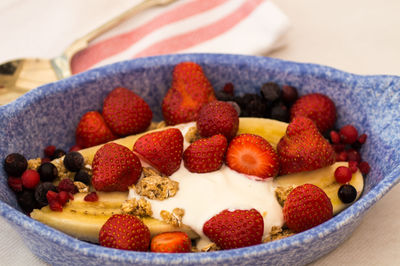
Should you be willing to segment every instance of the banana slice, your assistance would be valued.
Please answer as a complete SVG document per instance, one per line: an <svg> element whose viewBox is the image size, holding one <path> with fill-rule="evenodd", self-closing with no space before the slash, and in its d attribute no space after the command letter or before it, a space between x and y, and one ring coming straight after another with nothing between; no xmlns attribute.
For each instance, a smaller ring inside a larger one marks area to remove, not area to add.
<svg viewBox="0 0 400 266"><path fill-rule="evenodd" d="M348 166L348 162L337 162L330 166L315 170L297 173L289 174L290 175L279 176L274 179L274 183L277 187L281 187L286 188L294 187L308 183L315 185L323 189L332 202L334 215L338 213L347 207L352 204L346 204L341 201L338 196L338 190L342 184L336 182L334 175L336 168L340 166ZM364 186L364 180L361 173L358 169L357 172L352 175L352 179L349 183L357 189L357 194L356 201L362 193Z"/></svg>
<svg viewBox="0 0 400 266"><path fill-rule="evenodd" d="M90 202L84 201L85 193L78 193L74 195L74 200L68 202L63 208L62 212L52 211L47 205L41 209L34 209L30 216L34 219L79 239L95 243L98 243L98 238L99 232L103 224L114 214L122 213L120 206L127 198L129 192L97 192L99 200L95 202ZM190 238L195 239L199 237L191 228L185 225L178 227L150 217L143 217L142 220L150 229L151 236L164 232L171 231L182 231L187 233Z"/></svg>

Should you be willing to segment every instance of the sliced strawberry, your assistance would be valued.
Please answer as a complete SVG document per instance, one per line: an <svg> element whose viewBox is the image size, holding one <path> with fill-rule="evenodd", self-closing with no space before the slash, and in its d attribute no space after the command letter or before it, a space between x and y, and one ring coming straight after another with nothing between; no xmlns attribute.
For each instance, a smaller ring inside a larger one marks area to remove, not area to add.
<svg viewBox="0 0 400 266"><path fill-rule="evenodd" d="M90 111L85 113L80 120L76 129L76 144L83 148L85 148L105 143L112 140L117 137L112 133L110 129L105 122L102 116L99 112L95 111Z"/></svg>
<svg viewBox="0 0 400 266"><path fill-rule="evenodd" d="M193 62L183 62L176 65L173 72L173 78L171 86L164 98L162 104L162 110L165 121L168 125L172 125L196 120L199 110L204 104L214 100L216 100L213 88L211 84L205 75L200 65Z"/></svg>
<svg viewBox="0 0 400 266"><path fill-rule="evenodd" d="M141 251L148 251L150 242L150 230L140 219L135 216L126 214L116 214L111 216L101 228L99 234L99 242L101 246L109 247L114 248L126 250Z"/></svg>
<svg viewBox="0 0 400 266"><path fill-rule="evenodd" d="M190 252L192 247L190 239L186 233L177 231L175 232L167 232L161 233L153 237L151 241L151 252L172 253L183 253Z"/></svg>
<svg viewBox="0 0 400 266"><path fill-rule="evenodd" d="M123 136L140 133L146 130L150 124L152 119L152 112L148 104L139 96L132 91L121 87L116 88L108 94L104 101L103 108L103 116L105 121L112 131L119 136Z"/></svg>
<svg viewBox="0 0 400 266"><path fill-rule="evenodd" d="M126 147L119 144L113 143L112 142L104 145L95 154L92 164L93 171L92 180L92 184L96 190L103 191L126 191L130 185L135 184L140 177L142 169L140 160L133 152Z"/></svg>
<svg viewBox="0 0 400 266"><path fill-rule="evenodd" d="M240 134L233 139L229 145L226 156L226 164L232 169L241 173L258 177L264 179L276 176L279 171L279 162L277 154L269 142L260 136L251 134Z"/></svg>
<svg viewBox="0 0 400 266"><path fill-rule="evenodd" d="M141 158L147 162L159 171L164 174L169 176L177 170L179 169L182 160L183 146L183 136L180 130L174 128L170 128L165 130L149 133L142 136L134 143L133 151L139 154Z"/></svg>
<svg viewBox="0 0 400 266"><path fill-rule="evenodd" d="M293 189L288 196L284 204L283 211L284 219L288 227L295 232L301 232L318 225L332 218L333 214L333 209L332 204L329 198L323 190L316 186L311 184L304 184Z"/></svg>
<svg viewBox="0 0 400 266"><path fill-rule="evenodd" d="M205 139L200 139L194 142L184 151L183 156L184 164L187 169L191 172L202 173L211 172L220 169L223 163L227 146L227 138L223 135L219 134L212 137Z"/></svg>
<svg viewBox="0 0 400 266"><path fill-rule="evenodd" d="M264 230L264 220L260 213L254 209L248 210L237 210L233 211L225 210L214 216L203 225L203 232L209 239L217 244L221 249L230 249L244 247L259 244L261 243Z"/></svg>

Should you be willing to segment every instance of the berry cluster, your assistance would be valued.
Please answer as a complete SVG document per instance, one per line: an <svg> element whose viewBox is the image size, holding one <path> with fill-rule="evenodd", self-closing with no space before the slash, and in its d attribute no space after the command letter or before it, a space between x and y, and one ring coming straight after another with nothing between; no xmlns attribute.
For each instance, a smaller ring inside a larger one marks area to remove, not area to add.
<svg viewBox="0 0 400 266"><path fill-rule="evenodd" d="M240 96L234 94L234 85L230 83L225 84L222 90L216 91L215 94L218 100L225 101L234 102L238 109L239 117L260 117L273 119L285 122L289 122L290 116L289 110L298 97L297 89L291 86L286 85L280 86L276 83L272 82L267 82L262 85L260 89L260 94L247 93Z"/></svg>

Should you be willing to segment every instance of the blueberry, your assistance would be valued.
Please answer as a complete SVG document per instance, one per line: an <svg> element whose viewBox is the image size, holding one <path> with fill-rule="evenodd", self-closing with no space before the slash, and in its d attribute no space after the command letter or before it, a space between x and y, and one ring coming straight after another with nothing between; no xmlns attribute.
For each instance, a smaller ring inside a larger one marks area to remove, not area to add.
<svg viewBox="0 0 400 266"><path fill-rule="evenodd" d="M21 192L17 194L17 200L20 206L25 213L30 213L33 209L38 208L38 204L35 199L33 190L26 189Z"/></svg>
<svg viewBox="0 0 400 266"><path fill-rule="evenodd" d="M270 118L284 122L289 122L290 115L289 114L288 108L283 103L279 102L272 107L270 114Z"/></svg>
<svg viewBox="0 0 400 266"><path fill-rule="evenodd" d="M46 162L46 163L41 164L38 169L38 172L40 176L41 181L44 182L48 181L50 182L57 178L58 176L58 170L55 165L50 162Z"/></svg>
<svg viewBox="0 0 400 266"><path fill-rule="evenodd" d="M63 162L66 169L72 172L76 172L82 168L83 168L84 164L84 159L82 155L79 152L75 151L71 151L73 152L68 152L65 156Z"/></svg>
<svg viewBox="0 0 400 266"><path fill-rule="evenodd" d="M279 99L281 95L281 90L280 86L276 83L272 82L268 82L263 84L260 90L261 94L265 100L272 102L273 102Z"/></svg>
<svg viewBox="0 0 400 266"><path fill-rule="evenodd" d="M87 185L90 185L91 179L91 177L89 173L84 169L80 169L75 175L74 180L75 181L81 182Z"/></svg>
<svg viewBox="0 0 400 266"><path fill-rule="evenodd" d="M339 199L344 203L350 203L354 201L356 199L357 193L356 189L351 185L347 184L343 184L339 189L338 194Z"/></svg>
<svg viewBox="0 0 400 266"><path fill-rule="evenodd" d="M291 105L298 99L298 93L296 88L291 86L285 85L283 86L282 87L282 93L281 98L284 103L290 106Z"/></svg>
<svg viewBox="0 0 400 266"><path fill-rule="evenodd" d="M34 196L40 208L45 206L48 205L47 197L46 196L47 192L51 190L52 191L57 192L57 189L55 185L54 185L50 182L44 182L40 184L35 188L35 191Z"/></svg>
<svg viewBox="0 0 400 266"><path fill-rule="evenodd" d="M53 160L59 158L60 158L66 154L66 152L64 150L60 149L56 149L54 152L52 157L50 158Z"/></svg>
<svg viewBox="0 0 400 266"><path fill-rule="evenodd" d="M22 155L18 153L12 153L7 156L4 161L4 169L10 177L11 176L18 177L22 175L22 174L27 168L28 164L26 158Z"/></svg>

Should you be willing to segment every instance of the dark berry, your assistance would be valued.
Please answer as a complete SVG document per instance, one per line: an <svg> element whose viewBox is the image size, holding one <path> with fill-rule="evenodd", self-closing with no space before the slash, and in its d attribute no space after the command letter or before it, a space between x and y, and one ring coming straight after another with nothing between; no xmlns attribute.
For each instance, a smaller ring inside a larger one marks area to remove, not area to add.
<svg viewBox="0 0 400 266"><path fill-rule="evenodd" d="M98 201L98 196L96 192L91 192L84 197L84 201L86 201L93 202Z"/></svg>
<svg viewBox="0 0 400 266"><path fill-rule="evenodd" d="M48 181L52 181L58 177L58 171L54 164L53 164L50 162L46 162L42 164L41 164L38 169L38 172L40 176L41 181L45 182Z"/></svg>
<svg viewBox="0 0 400 266"><path fill-rule="evenodd" d="M41 159L41 164L48 163L46 162L51 162L51 158L47 157L45 157Z"/></svg>
<svg viewBox="0 0 400 266"><path fill-rule="evenodd" d="M285 85L283 85L281 89L281 98L283 102L289 106L291 106L298 98L298 93L296 88L291 86Z"/></svg>
<svg viewBox="0 0 400 266"><path fill-rule="evenodd" d="M352 144L353 143L357 140L358 136L358 132L356 128L354 126L350 125L346 125L342 127L339 132L341 139L342 143L348 144Z"/></svg>
<svg viewBox="0 0 400 266"><path fill-rule="evenodd" d="M47 146L44 150L44 154L45 156L50 158L53 157L54 153L56 149L56 146L52 145Z"/></svg>
<svg viewBox="0 0 400 266"><path fill-rule="evenodd" d="M234 95L234 86L233 84L229 82L230 83L226 83L223 88L223 91L228 94L232 96Z"/></svg>
<svg viewBox="0 0 400 266"><path fill-rule="evenodd" d="M264 117L266 114L268 109L268 105L266 101L259 95L255 94L245 94L240 101L240 102L236 101L239 105L241 109L241 115L239 116L246 117Z"/></svg>
<svg viewBox="0 0 400 266"><path fill-rule="evenodd" d="M40 176L38 172L34 170L28 169L22 174L21 178L23 187L30 189L33 189L39 184L40 180Z"/></svg>
<svg viewBox="0 0 400 266"><path fill-rule="evenodd" d="M65 156L63 162L66 169L72 172L76 172L84 166L84 159L82 155L79 152L75 151L71 151L73 152L68 152Z"/></svg>
<svg viewBox="0 0 400 266"><path fill-rule="evenodd" d="M272 82L268 82L268 83L263 84L260 90L260 92L263 98L268 101L273 102L279 99L281 95L281 90L280 86L276 83Z"/></svg>
<svg viewBox="0 0 400 266"><path fill-rule="evenodd" d="M355 188L351 185L347 184L345 184L341 186L338 191L338 196L340 200L344 203L349 203L353 202L356 198L357 196L357 192Z"/></svg>
<svg viewBox="0 0 400 266"><path fill-rule="evenodd" d="M9 176L7 182L8 180L8 184L11 189L15 192L21 192L22 190L22 179L18 177L13 177Z"/></svg>
<svg viewBox="0 0 400 266"><path fill-rule="evenodd" d="M69 152L76 151L78 151L82 149L82 147L76 144L77 145L73 145L69 150Z"/></svg>
<svg viewBox="0 0 400 266"><path fill-rule="evenodd" d="M22 155L18 153L12 153L7 156L4 161L4 169L9 176L12 176L17 177L21 176L23 172L27 169L28 164L26 158Z"/></svg>
<svg viewBox="0 0 400 266"><path fill-rule="evenodd" d="M339 153L340 152L344 151L346 147L344 144L340 143L336 144L332 144L333 149L334 147L335 152Z"/></svg>
<svg viewBox="0 0 400 266"><path fill-rule="evenodd" d="M53 156L50 158L54 160L55 159L60 158L66 154L66 152L64 150L60 149L56 149L54 152Z"/></svg>
<svg viewBox="0 0 400 266"><path fill-rule="evenodd" d="M75 174L74 181L81 182L87 185L90 185L91 179L91 177L87 170L83 169L81 169Z"/></svg>
<svg viewBox="0 0 400 266"><path fill-rule="evenodd" d="M50 182L43 182L36 187L34 195L37 202L38 202L39 208L43 207L49 204L46 196L48 191L52 191L57 192L57 188Z"/></svg>
<svg viewBox="0 0 400 266"><path fill-rule="evenodd" d="M22 209L25 213L29 213L34 209L38 207L38 205L35 199L33 190L26 189L21 192L17 194L17 200Z"/></svg>
<svg viewBox="0 0 400 266"><path fill-rule="evenodd" d="M72 180L68 178L65 178L61 180L57 187L57 189L60 193L60 191L65 191L74 194L77 192L77 189Z"/></svg>
<svg viewBox="0 0 400 266"><path fill-rule="evenodd" d="M221 90L222 91L216 91L215 94L216 98L221 101L232 101L234 99L233 95L227 93Z"/></svg>
<svg viewBox="0 0 400 266"><path fill-rule="evenodd" d="M289 122L290 116L287 106L281 103L277 103L279 104L275 104L271 109L270 114L270 118L284 122Z"/></svg>

